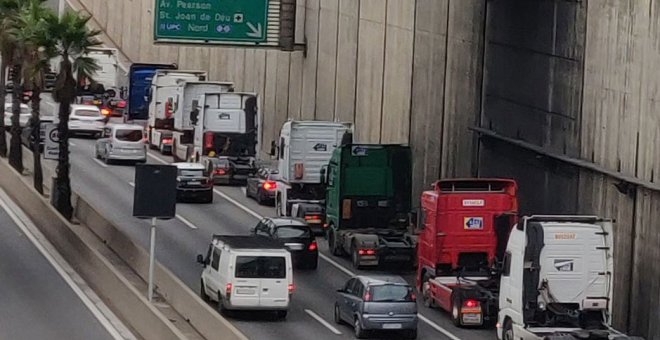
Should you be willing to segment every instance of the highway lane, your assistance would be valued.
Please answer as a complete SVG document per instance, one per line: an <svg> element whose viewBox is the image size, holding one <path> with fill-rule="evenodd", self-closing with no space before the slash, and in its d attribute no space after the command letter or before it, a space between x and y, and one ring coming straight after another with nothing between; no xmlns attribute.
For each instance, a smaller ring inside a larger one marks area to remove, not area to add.
<svg viewBox="0 0 660 340"><path fill-rule="evenodd" d="M6 206L4 199L0 204L0 249L0 306L0 339L121 339L120 334L103 319L94 306L87 305L88 297L80 295L83 291L75 285L45 247L39 243L32 243L34 237L17 215L18 209Z"/></svg>

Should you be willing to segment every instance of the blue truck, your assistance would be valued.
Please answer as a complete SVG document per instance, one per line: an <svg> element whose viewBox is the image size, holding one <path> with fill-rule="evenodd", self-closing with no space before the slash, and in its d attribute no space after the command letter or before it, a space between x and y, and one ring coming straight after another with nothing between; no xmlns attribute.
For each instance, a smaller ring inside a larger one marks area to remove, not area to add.
<svg viewBox="0 0 660 340"><path fill-rule="evenodd" d="M130 66L129 73L128 106L124 117L124 121L143 120L147 120L149 117L149 103L147 100L147 91L150 89L152 78L157 69L178 69L177 64L155 64L137 63Z"/></svg>

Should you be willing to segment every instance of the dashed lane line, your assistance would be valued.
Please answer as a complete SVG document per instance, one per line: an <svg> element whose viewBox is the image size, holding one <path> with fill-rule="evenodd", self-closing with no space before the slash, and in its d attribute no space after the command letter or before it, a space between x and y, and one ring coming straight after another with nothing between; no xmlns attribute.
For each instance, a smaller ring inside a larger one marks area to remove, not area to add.
<svg viewBox="0 0 660 340"><path fill-rule="evenodd" d="M327 328L332 332L337 335L341 335L342 333L336 328L329 323L320 316L311 310L307 309L304 309L305 312L321 324Z"/></svg>

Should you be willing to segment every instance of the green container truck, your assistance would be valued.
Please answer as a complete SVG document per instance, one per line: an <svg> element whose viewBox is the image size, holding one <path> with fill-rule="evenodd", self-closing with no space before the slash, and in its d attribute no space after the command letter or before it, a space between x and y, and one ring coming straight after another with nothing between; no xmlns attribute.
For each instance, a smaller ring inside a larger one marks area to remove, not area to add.
<svg viewBox="0 0 660 340"><path fill-rule="evenodd" d="M411 207L412 158L410 148L402 145L369 145L347 144L335 149L328 166L322 170L326 187L326 215L328 226L328 241L332 253L337 256L347 255L351 257L354 268L398 263L412 268L415 261L415 241L409 232Z"/></svg>

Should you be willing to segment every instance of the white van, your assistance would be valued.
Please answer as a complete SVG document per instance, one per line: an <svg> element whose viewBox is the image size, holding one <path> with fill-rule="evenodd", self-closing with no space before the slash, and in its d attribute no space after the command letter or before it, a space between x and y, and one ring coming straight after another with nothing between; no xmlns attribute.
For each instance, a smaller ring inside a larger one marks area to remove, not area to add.
<svg viewBox="0 0 660 340"><path fill-rule="evenodd" d="M206 301L217 301L222 313L231 310L271 310L276 312L279 318L285 318L294 288L291 254L279 243L269 239L243 236L214 235L206 256L198 255L196 260L203 265L204 269L201 275L201 283L200 296Z"/></svg>

